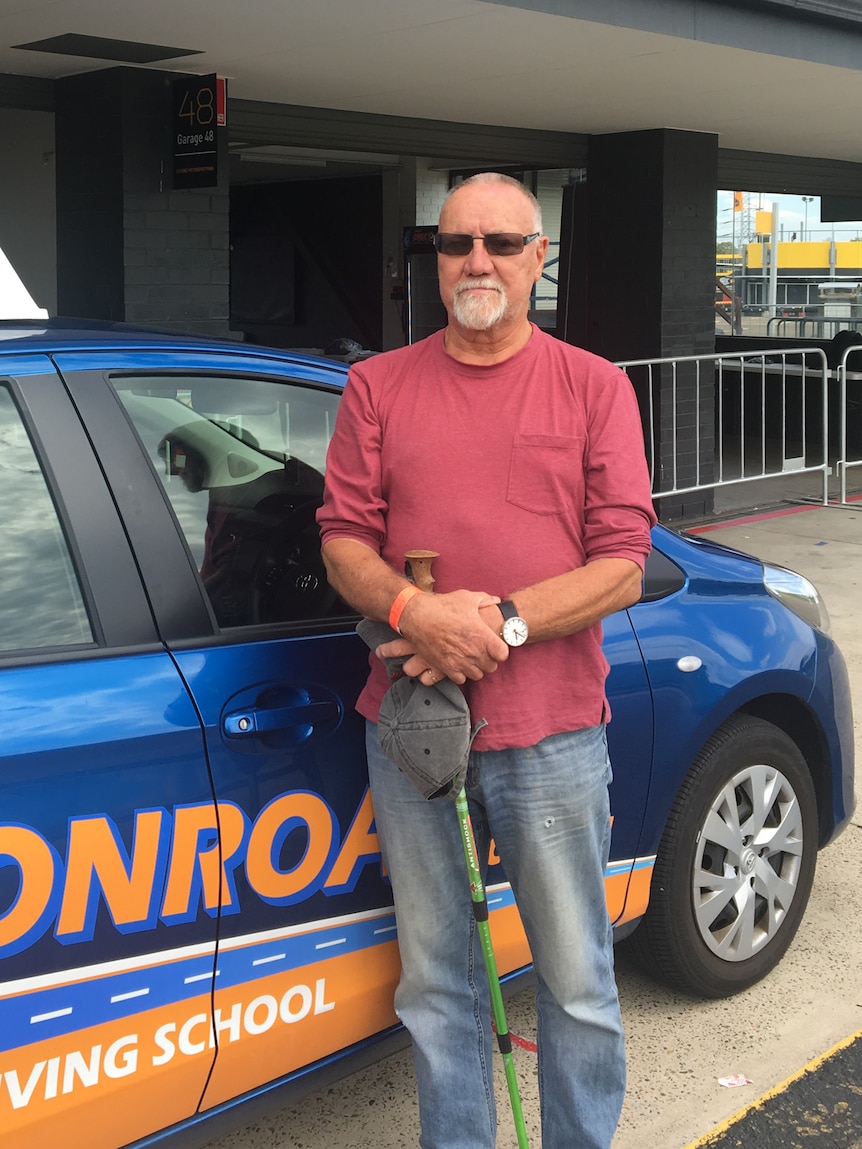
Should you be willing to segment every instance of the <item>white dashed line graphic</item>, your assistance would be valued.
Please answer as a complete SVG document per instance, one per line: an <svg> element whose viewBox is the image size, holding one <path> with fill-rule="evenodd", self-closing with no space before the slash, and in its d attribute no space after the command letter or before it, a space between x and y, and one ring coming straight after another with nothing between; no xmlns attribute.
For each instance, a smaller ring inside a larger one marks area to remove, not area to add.
<svg viewBox="0 0 862 1149"><path fill-rule="evenodd" d="M114 995L109 998L112 1004L137 998L149 995L150 989L148 987Z"/></svg>
<svg viewBox="0 0 862 1149"><path fill-rule="evenodd" d="M35 1024L66 1016L72 1015L73 1011L72 1007L67 1007L62 1009L56 1010L42 1014L32 1016L30 1019L30 1024Z"/></svg>

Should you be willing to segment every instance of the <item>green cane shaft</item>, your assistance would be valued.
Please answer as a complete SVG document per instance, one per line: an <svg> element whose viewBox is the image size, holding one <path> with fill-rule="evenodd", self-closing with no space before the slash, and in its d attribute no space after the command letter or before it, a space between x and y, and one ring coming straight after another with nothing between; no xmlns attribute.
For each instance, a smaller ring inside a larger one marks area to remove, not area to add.
<svg viewBox="0 0 862 1149"><path fill-rule="evenodd" d="M455 802L470 884L471 898L487 975L498 1044L502 1056L519 1149L529 1149L513 1058L511 1038L508 1029L488 919L488 906L471 824L465 790L463 786Z"/></svg>
<svg viewBox="0 0 862 1149"><path fill-rule="evenodd" d="M502 1056L519 1149L529 1149L515 1069L511 1051L512 1047L506 1019L488 920L488 907L473 835L465 789L462 787L455 802L470 884L474 916L476 921L486 970L498 1043ZM438 552L427 550L415 550L405 553L405 575L416 585L428 592L433 591L434 580L431 569Z"/></svg>

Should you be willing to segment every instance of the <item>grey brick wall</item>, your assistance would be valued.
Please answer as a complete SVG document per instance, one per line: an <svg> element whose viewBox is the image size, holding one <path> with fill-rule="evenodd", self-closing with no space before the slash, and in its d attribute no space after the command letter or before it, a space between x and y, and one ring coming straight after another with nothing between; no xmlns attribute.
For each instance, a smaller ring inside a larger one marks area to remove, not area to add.
<svg viewBox="0 0 862 1149"><path fill-rule="evenodd" d="M171 76L141 69L115 68L57 81L57 203L58 307L59 313L218 336L229 336L229 189L225 133L219 131L220 173L218 188L176 191L171 188Z"/></svg>
<svg viewBox="0 0 862 1149"><path fill-rule="evenodd" d="M131 193L124 198L123 231L123 248L125 319L129 322L218 336L229 335L229 193L218 189Z"/></svg>

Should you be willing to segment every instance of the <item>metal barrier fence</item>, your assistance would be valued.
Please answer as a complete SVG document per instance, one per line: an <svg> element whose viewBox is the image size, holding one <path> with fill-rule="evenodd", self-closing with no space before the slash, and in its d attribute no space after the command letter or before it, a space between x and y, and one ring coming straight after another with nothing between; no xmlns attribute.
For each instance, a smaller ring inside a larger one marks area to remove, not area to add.
<svg viewBox="0 0 862 1149"><path fill-rule="evenodd" d="M842 505L848 503L847 480L848 469L862 466L862 370L849 368L849 361L852 355L854 360L862 360L862 343L849 348L844 352L836 372L839 391L839 405L840 414L836 468L839 485L839 500Z"/></svg>
<svg viewBox="0 0 862 1149"><path fill-rule="evenodd" d="M784 337L794 339L812 338L817 339L830 339L842 330L856 331L862 323L862 318L810 316L796 316L789 315L768 318L766 332L767 337Z"/></svg>
<svg viewBox="0 0 862 1149"><path fill-rule="evenodd" d="M837 373L830 370L825 352L819 348L795 348L618 362L631 378L641 407L654 498L659 499L789 474L818 473L822 476L822 503L829 503L830 447L830 383L838 379L841 395L838 436L842 481L847 467L862 464L862 459L847 460L847 352Z"/></svg>

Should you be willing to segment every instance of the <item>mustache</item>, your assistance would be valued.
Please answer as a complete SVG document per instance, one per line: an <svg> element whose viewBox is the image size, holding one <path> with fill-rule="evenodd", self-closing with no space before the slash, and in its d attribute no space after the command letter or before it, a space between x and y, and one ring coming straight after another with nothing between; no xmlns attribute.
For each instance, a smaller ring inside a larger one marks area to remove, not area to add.
<svg viewBox="0 0 862 1149"><path fill-rule="evenodd" d="M472 289L477 289L493 290L502 293L503 289L501 284L489 277L475 279L463 280L456 285L453 292L456 296Z"/></svg>

